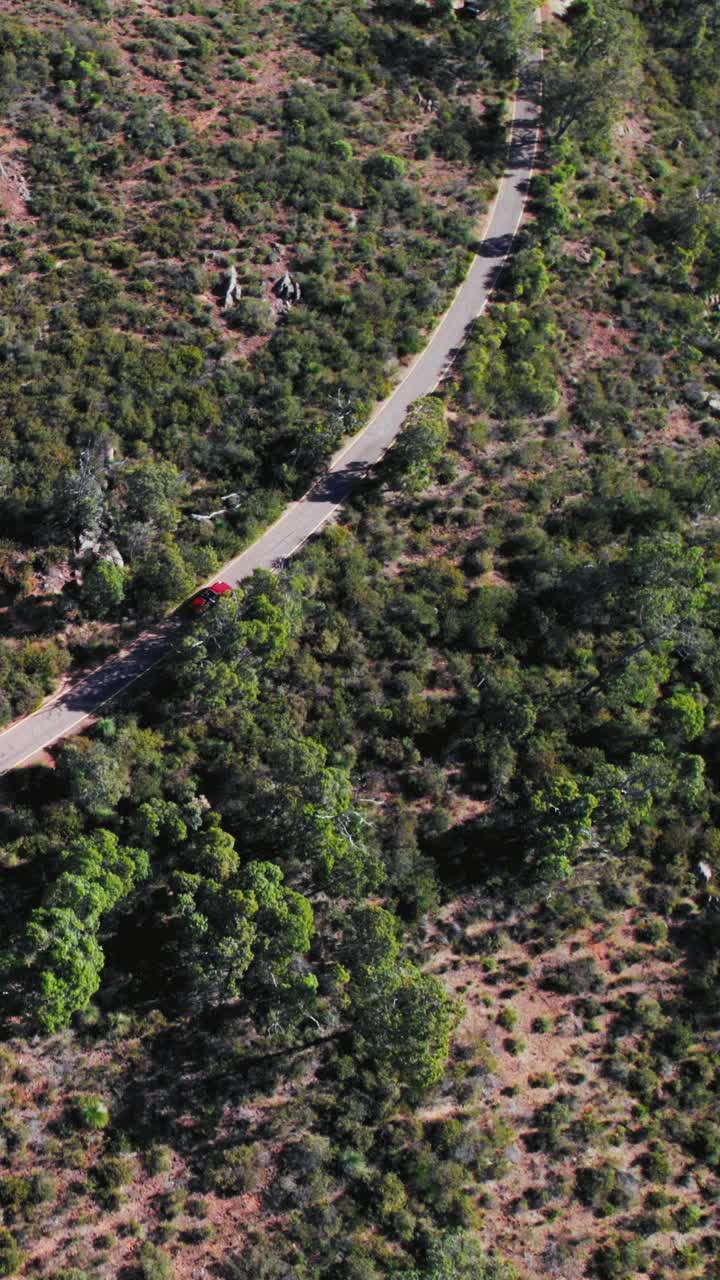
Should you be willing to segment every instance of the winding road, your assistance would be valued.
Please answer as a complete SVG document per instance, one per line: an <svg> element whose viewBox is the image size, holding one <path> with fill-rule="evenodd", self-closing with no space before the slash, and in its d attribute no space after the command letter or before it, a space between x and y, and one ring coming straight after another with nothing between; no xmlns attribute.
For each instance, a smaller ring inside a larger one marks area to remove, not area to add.
<svg viewBox="0 0 720 1280"><path fill-rule="evenodd" d="M422 352L410 365L389 397L379 405L367 425L334 456L325 474L248 548L212 576L236 585L258 568L271 568L291 556L329 520L357 482L380 459L399 432L408 409L415 400L434 391L463 340L468 325L483 311L509 254L524 211L538 137L539 111L533 89L538 59L531 60L523 72L514 104L507 169L501 180L482 240L466 277ZM91 723L97 711L165 657L187 628L177 614L138 636L127 649L43 704L38 710L0 732L0 774L33 760L43 750L71 732Z"/></svg>

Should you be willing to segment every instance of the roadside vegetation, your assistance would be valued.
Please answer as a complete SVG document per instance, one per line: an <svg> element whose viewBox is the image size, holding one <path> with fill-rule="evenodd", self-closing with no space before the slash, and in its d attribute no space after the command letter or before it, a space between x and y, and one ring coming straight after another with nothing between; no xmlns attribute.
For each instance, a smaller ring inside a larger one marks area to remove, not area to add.
<svg viewBox="0 0 720 1280"><path fill-rule="evenodd" d="M720 226L718 35L712 4L578 2L546 32L546 146L522 240L500 290L440 392L415 406L400 440L341 516L279 575L259 573L189 632L178 652L86 735L56 747L48 764L3 778L2 1137L0 1272L51 1277L190 1277L202 1267L222 1278L510 1280L559 1274L611 1280L713 1277L718 1270L718 776L718 498ZM572 82L594 90L582 113L567 103Z"/></svg>
<svg viewBox="0 0 720 1280"><path fill-rule="evenodd" d="M414 354L465 272L475 234L503 163L506 107L531 10L530 0L495 0L484 23L454 17L449 5L198 0L191 5L62 0L54 5L5 5L0 26L0 163L0 218L4 217L0 281L3 432L0 438L0 620L7 636L58 637L76 661L104 655L125 621L163 613L257 533L318 471L345 434L358 427L405 357ZM8 713L24 709L24 698L11 692Z"/></svg>

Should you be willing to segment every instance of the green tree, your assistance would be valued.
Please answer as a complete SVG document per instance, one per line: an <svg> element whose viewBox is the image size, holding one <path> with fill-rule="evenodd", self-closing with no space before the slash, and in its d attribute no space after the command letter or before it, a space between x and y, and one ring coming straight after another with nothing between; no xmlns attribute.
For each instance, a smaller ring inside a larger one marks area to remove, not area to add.
<svg viewBox="0 0 720 1280"><path fill-rule="evenodd" d="M353 1008L353 1028L364 1051L382 1069L391 1071L401 1083L413 1093L422 1092L440 1079L447 1063L451 1033L458 1017L455 1005L437 978L424 974L414 965L401 959L397 923L388 911L370 906L355 912L351 918L345 946L352 977L350 992Z"/></svg>
<svg viewBox="0 0 720 1280"><path fill-rule="evenodd" d="M451 1034L456 1022L456 1010L440 981L432 975L424 974L413 965L407 964L393 973L384 967L373 971L369 978L368 987L355 995L354 1028L372 1059L382 1069L392 1071L403 1085L413 1093L421 1093L440 1080L447 1062Z"/></svg>
<svg viewBox="0 0 720 1280"><path fill-rule="evenodd" d="M35 970L30 1005L32 1019L43 1033L54 1033L67 1026L76 1011L86 1008L99 987L104 960L104 954L87 922L67 908L42 908L33 912L27 927L25 945L29 952L29 962Z"/></svg>
<svg viewBox="0 0 720 1280"><path fill-rule="evenodd" d="M625 644L617 656L604 666L599 675L583 685L576 696L583 696L599 688L604 688L641 653L649 648L669 653L680 643L694 649L708 596L704 555L700 547L689 545L680 533L664 532L636 539L626 558L615 561L606 577L604 587L597 592L596 603L611 611L618 629L630 634L634 631L641 638L630 644Z"/></svg>
<svg viewBox="0 0 720 1280"><path fill-rule="evenodd" d="M290 596L279 591L275 576L265 571L256 571L244 590L237 588L231 596L226 596L196 626L193 637L188 639L181 649L182 660L177 678L193 704L209 713L240 703L252 705L257 698L259 673L275 668L289 652L299 620L297 608Z"/></svg>
<svg viewBox="0 0 720 1280"><path fill-rule="evenodd" d="M611 125L632 95L637 79L640 40L638 25L626 7L617 0L575 0L565 15L570 38L556 40L551 53L544 63L544 115L550 137L558 143L570 132L585 140L605 139Z"/></svg>
<svg viewBox="0 0 720 1280"><path fill-rule="evenodd" d="M257 903L253 895L196 874L181 872L175 876L176 916L184 934L183 962L193 978L196 990L203 1000L214 1002L236 997L241 993L245 976L253 960L257 930L253 919L257 912Z"/></svg>
<svg viewBox="0 0 720 1280"><path fill-rule="evenodd" d="M96 538L100 530L104 511L104 496L98 480L88 468L78 472L64 472L58 480L53 493L51 510L53 527L61 537L70 537L77 551L83 537Z"/></svg>
<svg viewBox="0 0 720 1280"><path fill-rule="evenodd" d="M24 1256L15 1238L7 1228L1 1226L0 1231L0 1276L13 1276L18 1273L24 1262Z"/></svg>
<svg viewBox="0 0 720 1280"><path fill-rule="evenodd" d="M82 591L84 606L93 617L104 618L116 614L123 603L125 592L125 573L123 569L108 560L100 560L95 562L85 576Z"/></svg>
<svg viewBox="0 0 720 1280"><path fill-rule="evenodd" d="M468 398L486 412L501 416L523 413L545 413L556 407L559 397L555 368L555 347L559 334L552 312L547 306L524 306L515 302L494 310L492 316L484 316L477 322L463 358L463 370Z"/></svg>
<svg viewBox="0 0 720 1280"><path fill-rule="evenodd" d="M677 690L663 700L660 710L663 721L672 736L685 741L691 741L701 736L705 726L705 716L702 704L696 695L686 690Z"/></svg>
<svg viewBox="0 0 720 1280"><path fill-rule="evenodd" d="M317 804L310 802L304 808L305 841L308 853L324 882L354 899L379 886L382 879L382 869L375 850L369 845L367 825L354 801L352 784L348 771L335 767L323 769L320 781L322 792Z"/></svg>
<svg viewBox="0 0 720 1280"><path fill-rule="evenodd" d="M562 879L569 875L572 864L571 859L591 837L590 820L598 802L594 795L582 793L576 779L558 776L545 787L530 796L530 820L535 846L536 870L541 879Z"/></svg>
<svg viewBox="0 0 720 1280"><path fill-rule="evenodd" d="M574 167L566 163L556 165L545 172L535 175L532 182L533 205L539 228L545 241L552 236L569 232L572 224L572 217L568 191L575 174Z"/></svg>
<svg viewBox="0 0 720 1280"><path fill-rule="evenodd" d="M100 829L91 836L76 839L62 856L63 872L48 886L43 904L30 915L23 946L23 963L30 972L32 1018L42 1032L54 1032L67 1025L74 1013L86 1008L99 986L105 958L96 938L102 919L149 874L149 861L145 850L121 846L115 833Z"/></svg>
<svg viewBox="0 0 720 1280"><path fill-rule="evenodd" d="M515 296L529 302L536 302L546 293L550 283L550 276L542 249L535 247L521 250L514 255L510 265L510 285Z"/></svg>
<svg viewBox="0 0 720 1280"><path fill-rule="evenodd" d="M132 579L132 590L141 612L152 615L162 613L164 609L188 596L195 585L194 576L184 560L180 548L171 541L167 540L159 543L146 552L136 566Z"/></svg>
<svg viewBox="0 0 720 1280"><path fill-rule="evenodd" d="M154 797L140 805L134 817L133 825L138 837L143 844L150 844L161 839L165 845L171 847L185 842L189 836L189 825L200 826L201 816L185 810L175 802L160 798Z"/></svg>
<svg viewBox="0 0 720 1280"><path fill-rule="evenodd" d="M74 800L90 813L99 816L109 815L114 812L120 799L127 794L130 786L130 772L128 764L120 758L116 746L99 741L81 740L67 744L63 747L59 762L59 773Z"/></svg>
<svg viewBox="0 0 720 1280"><path fill-rule="evenodd" d="M237 874L240 860L235 847L235 837L222 829L220 815L211 812L207 817L203 830L195 837L194 852L198 865L204 874L217 881L224 882Z"/></svg>
<svg viewBox="0 0 720 1280"><path fill-rule="evenodd" d="M398 961L401 949L400 945L398 921L390 911L376 905L365 905L355 909L348 918L344 942L344 958L347 964L352 966L358 980L365 984L374 970L383 967L392 967Z"/></svg>
<svg viewBox="0 0 720 1280"><path fill-rule="evenodd" d="M444 403L438 397L426 396L411 406L402 429L388 457L388 467L392 484L410 493L419 493L429 485L434 469L441 460L448 444L448 430Z"/></svg>
<svg viewBox="0 0 720 1280"><path fill-rule="evenodd" d="M704 557L701 547L689 545L681 535L676 533L661 533L652 537L642 537L637 540L627 561L626 583L627 593L626 602L640 629L652 640L661 640L678 632L687 636L699 619L707 598Z"/></svg>
<svg viewBox="0 0 720 1280"><path fill-rule="evenodd" d="M422 1267L399 1273L400 1280L517 1280L517 1271L511 1264L495 1256L491 1258L487 1256L478 1237L466 1231L449 1231L436 1235L431 1241L426 1262Z"/></svg>
<svg viewBox="0 0 720 1280"><path fill-rule="evenodd" d="M256 961L261 966L266 966L273 984L283 979L290 961L309 950L314 931L314 914L309 900L284 884L281 869L272 862L250 862L242 875L243 884L257 904L255 923L258 936L255 949Z"/></svg>
<svg viewBox="0 0 720 1280"><path fill-rule="evenodd" d="M483 53L502 76L510 76L516 71L518 64L524 60L532 44L535 32L533 0L490 0L483 21L482 44Z"/></svg>
<svg viewBox="0 0 720 1280"><path fill-rule="evenodd" d="M101 895L97 910L101 913L108 912L132 890L138 880L145 879L149 873L149 861L147 853L142 849L130 846L121 846L117 835L113 832L99 828L90 836L83 836L74 841L62 856L62 865L66 868L49 887L46 896L46 904L55 905L62 893L64 877L72 876L88 884L96 886Z"/></svg>

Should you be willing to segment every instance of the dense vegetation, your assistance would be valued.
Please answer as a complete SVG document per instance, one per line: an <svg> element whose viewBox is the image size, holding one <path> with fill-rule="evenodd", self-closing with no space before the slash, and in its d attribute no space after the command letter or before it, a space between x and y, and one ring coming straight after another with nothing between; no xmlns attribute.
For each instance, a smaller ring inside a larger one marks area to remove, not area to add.
<svg viewBox="0 0 720 1280"><path fill-rule="evenodd" d="M0 101L5 119L0 154L27 187L4 185L12 200L4 230L0 281L2 390L0 569L7 631L62 636L80 660L114 642L120 618L157 613L181 599L278 512L280 504L302 487L387 385L398 359L413 353L464 272L476 225L503 157L505 103L531 3L495 0L486 23L452 20L447 6L253 2L138 5L62 1L32 14L5 5L0 28ZM289 308L277 289L288 268L301 289L301 300ZM10 685L10 710L25 711L26 697ZM235 269L238 292L226 303L230 269Z"/></svg>
<svg viewBox="0 0 720 1280"><path fill-rule="evenodd" d="M546 151L532 191L534 213L493 307L473 329L451 381L412 411L402 437L342 517L280 575L258 574L186 636L176 656L90 733L56 749L53 764L3 780L3 1089L0 1271L57 1276L190 1276L201 1267L230 1278L512 1280L517 1275L712 1277L718 1269L718 835L718 495L720 224L718 153L720 31L714 5L580 0L546 34ZM173 451L160 466L173 504ZM135 465L117 479L132 493ZM590 96L576 111L573 84Z"/></svg>

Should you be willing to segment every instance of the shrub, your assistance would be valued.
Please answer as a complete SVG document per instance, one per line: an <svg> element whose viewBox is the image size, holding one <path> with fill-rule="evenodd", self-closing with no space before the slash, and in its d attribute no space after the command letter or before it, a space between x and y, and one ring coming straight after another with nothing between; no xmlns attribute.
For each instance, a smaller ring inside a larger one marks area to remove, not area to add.
<svg viewBox="0 0 720 1280"><path fill-rule="evenodd" d="M266 1157L263 1148L258 1145L240 1144L220 1152L208 1175L208 1189L212 1189L218 1195L230 1196L253 1190L257 1187L259 1178L266 1161Z"/></svg>
<svg viewBox="0 0 720 1280"><path fill-rule="evenodd" d="M13 1276L19 1269L23 1262L23 1255L13 1235L5 1228L0 1228L0 1276Z"/></svg>
<svg viewBox="0 0 720 1280"><path fill-rule="evenodd" d="M516 1027L519 1017L517 1011L510 1006L505 1006L499 1014L497 1020L500 1025L507 1030L511 1031Z"/></svg>
<svg viewBox="0 0 720 1280"><path fill-rule="evenodd" d="M169 1170L172 1163L172 1150L167 1146L157 1144L153 1144L145 1154L144 1162L147 1172L152 1175L155 1175Z"/></svg>
<svg viewBox="0 0 720 1280"><path fill-rule="evenodd" d="M602 1280L628 1280L628 1277L647 1270L649 1263L648 1253L636 1239L610 1241L599 1248L594 1255L595 1268Z"/></svg>
<svg viewBox="0 0 720 1280"><path fill-rule="evenodd" d="M643 1160L643 1167L646 1177L653 1182L666 1183L671 1173L671 1165L666 1151L656 1144L646 1154Z"/></svg>
<svg viewBox="0 0 720 1280"><path fill-rule="evenodd" d="M535 1116L538 1142L541 1147L552 1152L558 1152L566 1145L564 1134L573 1117L573 1110L567 1095L554 1100L540 1108Z"/></svg>
<svg viewBox="0 0 720 1280"><path fill-rule="evenodd" d="M30 1186L29 1200L32 1205L37 1205L49 1202L55 1199L57 1188L55 1179L49 1172L41 1171L31 1175L29 1180Z"/></svg>
<svg viewBox="0 0 720 1280"><path fill-rule="evenodd" d="M576 1190L579 1198L586 1206L591 1207L602 1216L606 1216L621 1209L627 1208L636 1190L637 1181L633 1175L625 1175L610 1165L579 1168L576 1173Z"/></svg>
<svg viewBox="0 0 720 1280"><path fill-rule="evenodd" d="M673 1218L676 1229L682 1232L687 1232L693 1230L701 1224L703 1217L702 1209L697 1204L685 1204L675 1211Z"/></svg>
<svg viewBox="0 0 720 1280"><path fill-rule="evenodd" d="M709 1119L704 1119L695 1127L689 1144L695 1155L701 1159L711 1168L716 1170L720 1169L720 1125Z"/></svg>
<svg viewBox="0 0 720 1280"><path fill-rule="evenodd" d="M232 312L230 317L232 325L253 336L260 335L265 336L271 334L275 326L275 316L269 304L263 299L249 297L241 300Z"/></svg>
<svg viewBox="0 0 720 1280"><path fill-rule="evenodd" d="M514 1037L506 1037L503 1043L506 1051L512 1056L519 1056L526 1050L527 1044L523 1037L519 1036Z"/></svg>
<svg viewBox="0 0 720 1280"><path fill-rule="evenodd" d="M92 1130L101 1130L107 1127L110 1117L108 1106L98 1095L81 1095L73 1102L73 1110L76 1121L80 1127Z"/></svg>
<svg viewBox="0 0 720 1280"><path fill-rule="evenodd" d="M92 1172L92 1177L97 1196L101 1203L107 1207L116 1206L120 1201L119 1192L122 1187L132 1181L133 1171L133 1162L131 1158L122 1156L107 1156L98 1162Z"/></svg>
<svg viewBox="0 0 720 1280"><path fill-rule="evenodd" d="M684 1057L695 1040L695 1036L691 1027L677 1019L673 1019L667 1027L661 1030L655 1038L658 1050L675 1061Z"/></svg>
<svg viewBox="0 0 720 1280"><path fill-rule="evenodd" d="M650 997L644 995L632 1000L632 1007L627 1014L633 1025L649 1030L655 1030L662 1024L662 1011L658 1002Z"/></svg>
<svg viewBox="0 0 720 1280"><path fill-rule="evenodd" d="M593 1108L587 1108L572 1125L572 1138L584 1147L594 1144L603 1132L604 1124L597 1113Z"/></svg>
<svg viewBox="0 0 720 1280"><path fill-rule="evenodd" d="M53 1280L98 1280L97 1274L89 1272L73 1267L53 1272Z"/></svg>
<svg viewBox="0 0 720 1280"><path fill-rule="evenodd" d="M386 153L375 153L366 160L364 166L365 171L369 176L387 180L395 180L403 177L406 169L405 161L401 157Z"/></svg>
<svg viewBox="0 0 720 1280"><path fill-rule="evenodd" d="M554 1075L546 1071L532 1075L529 1080L529 1083L532 1088L550 1088L554 1086L556 1082Z"/></svg>
<svg viewBox="0 0 720 1280"><path fill-rule="evenodd" d="M660 944L667 942L668 938L668 927L665 921L657 917L649 917L649 918L637 924L635 932L639 941L647 943Z"/></svg>
<svg viewBox="0 0 720 1280"><path fill-rule="evenodd" d="M434 1147L444 1154L450 1154L455 1151L463 1135L463 1125L460 1119L456 1117L451 1118L432 1124L428 1128L428 1136Z"/></svg>
<svg viewBox="0 0 720 1280"><path fill-rule="evenodd" d="M28 1178L20 1175L7 1175L0 1182L0 1203L9 1221L14 1221L19 1217L23 1217L30 1197L30 1187Z"/></svg>
<svg viewBox="0 0 720 1280"><path fill-rule="evenodd" d="M649 1104L655 1095L659 1086L659 1080L657 1075L647 1063L643 1063L631 1073L629 1084L631 1089L645 1104Z"/></svg>
<svg viewBox="0 0 720 1280"><path fill-rule="evenodd" d="M15 1175L7 1175L0 1180L0 1203L9 1221L24 1220L31 1217L33 1208L54 1198L56 1189L55 1181L49 1173L39 1172L29 1176Z"/></svg>
<svg viewBox="0 0 720 1280"><path fill-rule="evenodd" d="M588 992L595 992L601 989L604 985L602 976L593 957L586 956L549 970L544 974L543 985L548 989L563 994L584 995Z"/></svg>
<svg viewBox="0 0 720 1280"><path fill-rule="evenodd" d="M702 1253L690 1243L683 1243L675 1250L675 1261L678 1268L682 1271L691 1271L696 1272L702 1264Z"/></svg>
<svg viewBox="0 0 720 1280"><path fill-rule="evenodd" d="M173 1273L173 1269L171 1261L167 1254L157 1246L149 1242L144 1242L140 1247L138 1253L138 1264L135 1270L136 1280L171 1280Z"/></svg>
<svg viewBox="0 0 720 1280"><path fill-rule="evenodd" d="M187 1228L182 1234L182 1240L187 1243L192 1244L199 1244L214 1239L216 1234L216 1229L211 1222L204 1222Z"/></svg>
<svg viewBox="0 0 720 1280"><path fill-rule="evenodd" d="M667 1192L661 1189L653 1189L646 1194L645 1201L645 1205L650 1209L660 1209L667 1208L672 1202L672 1198Z"/></svg>
<svg viewBox="0 0 720 1280"><path fill-rule="evenodd" d="M159 1211L163 1218L171 1221L184 1211L186 1199L185 1192L181 1189L176 1187L169 1190L159 1197Z"/></svg>

